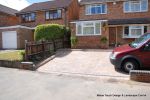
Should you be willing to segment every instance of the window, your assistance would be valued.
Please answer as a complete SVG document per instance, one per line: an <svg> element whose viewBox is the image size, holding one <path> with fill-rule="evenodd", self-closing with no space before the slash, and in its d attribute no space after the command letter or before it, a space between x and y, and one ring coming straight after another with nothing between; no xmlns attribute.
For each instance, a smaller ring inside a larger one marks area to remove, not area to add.
<svg viewBox="0 0 150 100"><path fill-rule="evenodd" d="M61 11L62 10L52 10L50 11L46 11L46 17L45 15L46 19L46 20L53 19L58 19L62 18Z"/></svg>
<svg viewBox="0 0 150 100"><path fill-rule="evenodd" d="M141 12L148 11L148 0L134 0L130 1L124 2L124 12Z"/></svg>
<svg viewBox="0 0 150 100"><path fill-rule="evenodd" d="M145 46L144 50L146 51L150 51L150 42L148 42Z"/></svg>
<svg viewBox="0 0 150 100"><path fill-rule="evenodd" d="M87 5L86 8L86 15L100 14L106 14L107 13L107 9L106 11L107 7L106 4L99 4L97 5Z"/></svg>
<svg viewBox="0 0 150 100"><path fill-rule="evenodd" d="M124 28L124 32L123 37L126 38L138 38L142 35L147 31L147 26L125 26Z"/></svg>
<svg viewBox="0 0 150 100"><path fill-rule="evenodd" d="M76 26L77 30L76 28L77 32L76 34L81 36L84 35L82 36L91 35L100 35L101 33L101 22L80 22L76 24Z"/></svg>
<svg viewBox="0 0 150 100"><path fill-rule="evenodd" d="M35 21L35 16L36 18L35 13L28 13L26 14L22 14L21 17L23 22L28 22Z"/></svg>

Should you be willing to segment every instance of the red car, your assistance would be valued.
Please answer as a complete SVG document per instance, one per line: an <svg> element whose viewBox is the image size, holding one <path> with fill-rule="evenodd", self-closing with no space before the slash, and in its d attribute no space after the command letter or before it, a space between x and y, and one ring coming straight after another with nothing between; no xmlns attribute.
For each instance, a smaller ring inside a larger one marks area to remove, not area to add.
<svg viewBox="0 0 150 100"><path fill-rule="evenodd" d="M133 42L127 45L125 45L118 47L114 49L110 56L110 60L113 65L114 65L116 69L122 69L126 72L130 72L130 70L135 70L143 68L150 68L150 33L145 33L144 35L137 39Z"/></svg>

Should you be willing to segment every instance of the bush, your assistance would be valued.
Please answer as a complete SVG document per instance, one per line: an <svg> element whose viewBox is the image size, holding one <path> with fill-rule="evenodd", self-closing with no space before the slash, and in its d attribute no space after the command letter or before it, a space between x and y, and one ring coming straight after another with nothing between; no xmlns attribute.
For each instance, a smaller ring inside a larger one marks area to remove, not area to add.
<svg viewBox="0 0 150 100"><path fill-rule="evenodd" d="M75 46L76 45L78 40L77 41L77 37L73 36L71 36L71 46Z"/></svg>
<svg viewBox="0 0 150 100"><path fill-rule="evenodd" d="M106 37L103 37L100 39L101 43L106 44L108 40Z"/></svg>
<svg viewBox="0 0 150 100"><path fill-rule="evenodd" d="M43 24L45 25L40 25L36 27L35 31L34 38L36 41L45 40L53 40L57 38L62 38L63 37L66 30L66 29L63 25L53 24Z"/></svg>
<svg viewBox="0 0 150 100"><path fill-rule="evenodd" d="M69 34L71 33L71 29L69 27L65 27L67 28L64 28L66 33Z"/></svg>

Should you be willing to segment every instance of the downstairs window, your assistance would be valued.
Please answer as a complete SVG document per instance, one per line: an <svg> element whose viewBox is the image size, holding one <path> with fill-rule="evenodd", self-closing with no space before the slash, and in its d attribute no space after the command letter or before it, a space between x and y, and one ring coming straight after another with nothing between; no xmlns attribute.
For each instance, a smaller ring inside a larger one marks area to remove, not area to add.
<svg viewBox="0 0 150 100"><path fill-rule="evenodd" d="M76 35L81 35L79 36L83 35L81 36L92 35L101 35L101 22L95 22L97 21L93 22L80 22L76 24L76 28L77 32L76 30Z"/></svg>
<svg viewBox="0 0 150 100"><path fill-rule="evenodd" d="M147 26L125 26L124 28L124 32L123 37L126 38L138 38L146 32L147 32Z"/></svg>

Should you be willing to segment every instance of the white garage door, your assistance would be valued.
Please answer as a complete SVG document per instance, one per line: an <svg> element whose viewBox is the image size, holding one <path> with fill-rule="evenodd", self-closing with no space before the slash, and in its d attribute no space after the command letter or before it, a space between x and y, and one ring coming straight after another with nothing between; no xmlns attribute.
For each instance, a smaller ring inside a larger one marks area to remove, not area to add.
<svg viewBox="0 0 150 100"><path fill-rule="evenodd" d="M17 49L17 32L15 31L5 31L7 32L2 32L2 45L3 49Z"/></svg>

